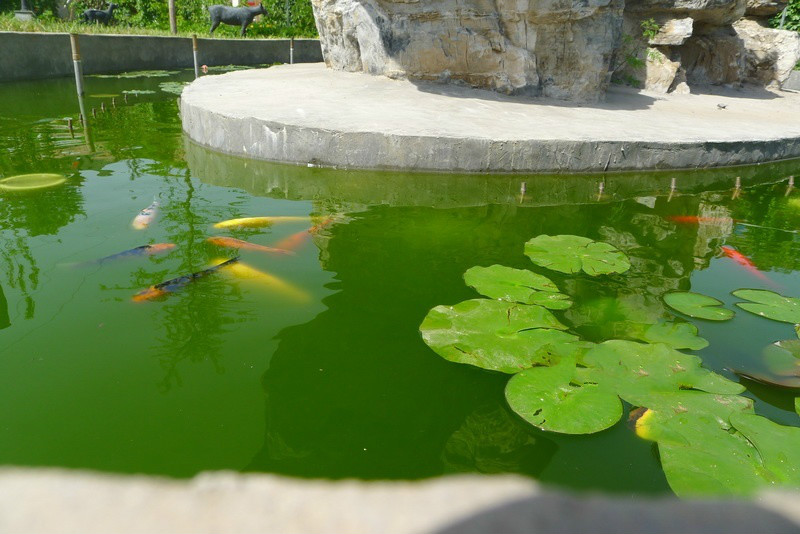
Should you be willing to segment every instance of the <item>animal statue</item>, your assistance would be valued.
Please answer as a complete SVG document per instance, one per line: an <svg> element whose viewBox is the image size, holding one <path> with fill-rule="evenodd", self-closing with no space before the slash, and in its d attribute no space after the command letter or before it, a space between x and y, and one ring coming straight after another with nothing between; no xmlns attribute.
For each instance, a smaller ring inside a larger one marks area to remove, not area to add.
<svg viewBox="0 0 800 534"><path fill-rule="evenodd" d="M113 17L113 10L120 6L111 2L106 10L90 9L85 10L80 16L85 23L94 22L102 23L104 25L108 25Z"/></svg>
<svg viewBox="0 0 800 534"><path fill-rule="evenodd" d="M210 35L213 35L214 30L222 23L241 27L241 36L245 37L247 28L252 22L257 15L267 14L267 10L260 3L258 6L248 7L231 7L220 5L213 5L208 7L211 20L211 24Z"/></svg>

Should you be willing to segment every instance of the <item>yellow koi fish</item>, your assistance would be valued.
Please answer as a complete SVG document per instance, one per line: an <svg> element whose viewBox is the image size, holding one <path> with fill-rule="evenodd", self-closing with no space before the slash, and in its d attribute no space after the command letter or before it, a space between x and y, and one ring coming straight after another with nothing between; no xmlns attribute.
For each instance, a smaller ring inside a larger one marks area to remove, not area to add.
<svg viewBox="0 0 800 534"><path fill-rule="evenodd" d="M207 238L207 241L212 244L223 247L257 251L280 254L290 255L294 255L294 252L287 250L260 245L229 237L223 237L211 237Z"/></svg>
<svg viewBox="0 0 800 534"><path fill-rule="evenodd" d="M268 217L252 217L232 219L216 223L213 227L222 229L237 228L252 228L267 227L275 224L295 222L302 222L309 221L311 217L305 216L276 216Z"/></svg>
<svg viewBox="0 0 800 534"><path fill-rule="evenodd" d="M254 281L267 288L293 300L301 303L309 301L311 297L308 292L278 277L255 268L246 264L239 262L226 265L224 270L230 273L240 279Z"/></svg>

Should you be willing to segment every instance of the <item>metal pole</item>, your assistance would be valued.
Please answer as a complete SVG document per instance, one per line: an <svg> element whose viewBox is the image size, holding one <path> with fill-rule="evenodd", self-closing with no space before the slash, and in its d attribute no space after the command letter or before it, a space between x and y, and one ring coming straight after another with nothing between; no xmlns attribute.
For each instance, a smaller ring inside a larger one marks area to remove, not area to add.
<svg viewBox="0 0 800 534"><path fill-rule="evenodd" d="M170 30L173 35L177 34L177 26L175 6L175 0L168 0L168 11L170 26Z"/></svg>
<svg viewBox="0 0 800 534"><path fill-rule="evenodd" d="M294 37L290 37L290 46L289 63L293 65L294 59Z"/></svg>
<svg viewBox="0 0 800 534"><path fill-rule="evenodd" d="M194 64L195 78L199 78L199 72L198 49L198 42L196 34L192 35L193 56Z"/></svg>
<svg viewBox="0 0 800 534"><path fill-rule="evenodd" d="M782 12L779 27L779 29L783 29L785 24L785 19L789 8L788 4Z"/></svg>
<svg viewBox="0 0 800 534"><path fill-rule="evenodd" d="M287 29L291 24L290 17L290 0L285 0L285 21Z"/></svg>
<svg viewBox="0 0 800 534"><path fill-rule="evenodd" d="M81 121L85 128L88 122L88 117L85 109L83 97L84 95L83 81L82 64L77 34L71 33L70 36L70 40L76 85Z"/></svg>

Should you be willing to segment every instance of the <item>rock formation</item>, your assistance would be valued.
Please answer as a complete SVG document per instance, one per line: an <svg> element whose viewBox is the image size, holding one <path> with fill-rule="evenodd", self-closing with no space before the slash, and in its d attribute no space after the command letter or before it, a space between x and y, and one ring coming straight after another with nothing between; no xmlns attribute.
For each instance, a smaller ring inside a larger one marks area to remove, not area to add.
<svg viewBox="0 0 800 534"><path fill-rule="evenodd" d="M781 84L800 58L800 33L766 28L766 20L783 8L782 0L630 0L625 4L624 0L312 0L326 64L331 68L419 80L460 83L510 94L538 95L568 100L591 101L602 99L612 78L660 92L676 91L689 92L691 85L756 83L763 86ZM642 21L651 31L642 31Z"/></svg>

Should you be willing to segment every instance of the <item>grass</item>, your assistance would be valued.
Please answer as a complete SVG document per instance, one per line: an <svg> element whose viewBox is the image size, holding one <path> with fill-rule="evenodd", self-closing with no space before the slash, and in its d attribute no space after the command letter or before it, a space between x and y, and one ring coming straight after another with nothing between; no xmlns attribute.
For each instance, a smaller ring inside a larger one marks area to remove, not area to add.
<svg viewBox="0 0 800 534"><path fill-rule="evenodd" d="M0 31L27 32L75 33L88 34L109 34L132 35L165 36L174 36L169 30L137 27L123 24L114 24L107 26L96 24L88 24L77 21L68 21L55 19L39 18L33 21L23 21L16 19L12 13L1 13L0 18ZM241 39L238 27L221 25L214 33L214 38ZM208 37L208 27L201 30L193 29L183 31L179 29L177 36L188 37L195 33L200 37ZM250 38L281 38L277 32L275 35L266 35L250 36ZM250 30L254 29L252 25Z"/></svg>

